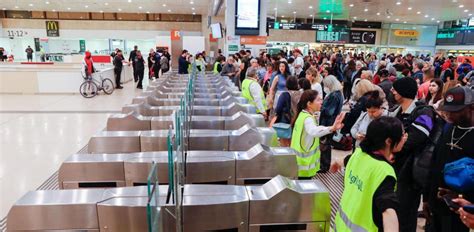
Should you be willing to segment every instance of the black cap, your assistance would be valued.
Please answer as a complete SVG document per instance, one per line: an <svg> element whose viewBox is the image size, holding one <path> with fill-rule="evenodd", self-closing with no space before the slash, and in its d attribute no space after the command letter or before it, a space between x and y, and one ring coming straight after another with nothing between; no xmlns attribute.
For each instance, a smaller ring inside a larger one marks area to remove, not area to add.
<svg viewBox="0 0 474 232"><path fill-rule="evenodd" d="M462 110L467 106L474 104L474 90L468 87L463 86L459 86L450 89L446 92L443 99L443 103L441 104L439 109L442 111L452 112L456 112Z"/></svg>

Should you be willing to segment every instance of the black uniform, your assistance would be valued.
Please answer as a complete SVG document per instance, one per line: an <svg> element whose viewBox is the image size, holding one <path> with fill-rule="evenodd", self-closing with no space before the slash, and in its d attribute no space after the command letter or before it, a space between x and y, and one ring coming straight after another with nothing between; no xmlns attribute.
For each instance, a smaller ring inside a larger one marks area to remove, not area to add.
<svg viewBox="0 0 474 232"><path fill-rule="evenodd" d="M137 50L132 50L130 53L129 58L129 62L132 62L133 73L134 81L137 82L138 80L138 78L135 67L135 59L137 55Z"/></svg>
<svg viewBox="0 0 474 232"><path fill-rule="evenodd" d="M121 55L116 55L114 58L113 62L114 68L115 78L116 84L116 88L121 88L121 74L123 66L122 60L123 62L123 56Z"/></svg>
<svg viewBox="0 0 474 232"><path fill-rule="evenodd" d="M143 77L144 79L145 62L143 58L144 57L139 57L137 55L133 61L133 64L134 70L137 76L138 80L137 88L141 88L140 89L144 86L142 86Z"/></svg>

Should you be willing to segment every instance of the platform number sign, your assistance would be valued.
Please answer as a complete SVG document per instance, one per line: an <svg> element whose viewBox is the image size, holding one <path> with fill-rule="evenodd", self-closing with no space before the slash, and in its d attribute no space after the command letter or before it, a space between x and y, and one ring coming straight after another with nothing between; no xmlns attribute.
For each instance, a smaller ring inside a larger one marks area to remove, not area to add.
<svg viewBox="0 0 474 232"><path fill-rule="evenodd" d="M58 37L60 36L59 31L59 22L57 21L46 21L46 26L47 36L50 37Z"/></svg>

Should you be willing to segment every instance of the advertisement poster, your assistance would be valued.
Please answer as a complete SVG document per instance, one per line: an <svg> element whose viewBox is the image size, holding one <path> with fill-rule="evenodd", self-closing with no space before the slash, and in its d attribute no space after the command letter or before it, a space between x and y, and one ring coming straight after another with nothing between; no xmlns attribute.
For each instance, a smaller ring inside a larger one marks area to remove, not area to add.
<svg viewBox="0 0 474 232"><path fill-rule="evenodd" d="M259 0L250 0L242 1L244 0L240 0L238 1L237 2L237 13L236 26L239 28L259 28L259 12L255 9L259 9Z"/></svg>

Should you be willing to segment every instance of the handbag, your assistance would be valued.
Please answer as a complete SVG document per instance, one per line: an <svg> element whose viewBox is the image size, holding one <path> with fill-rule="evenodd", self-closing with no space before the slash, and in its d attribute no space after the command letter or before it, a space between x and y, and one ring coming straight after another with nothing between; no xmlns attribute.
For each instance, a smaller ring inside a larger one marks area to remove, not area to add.
<svg viewBox="0 0 474 232"><path fill-rule="evenodd" d="M463 193L470 192L474 192L474 159L472 158L466 157L459 160L446 164L444 168L444 180L447 185L458 192Z"/></svg>
<svg viewBox="0 0 474 232"><path fill-rule="evenodd" d="M277 133L277 135L279 138L290 139L292 134L292 129L290 124L284 123L274 123L272 126L275 130Z"/></svg>

